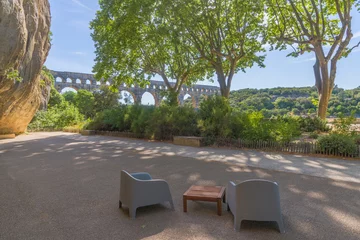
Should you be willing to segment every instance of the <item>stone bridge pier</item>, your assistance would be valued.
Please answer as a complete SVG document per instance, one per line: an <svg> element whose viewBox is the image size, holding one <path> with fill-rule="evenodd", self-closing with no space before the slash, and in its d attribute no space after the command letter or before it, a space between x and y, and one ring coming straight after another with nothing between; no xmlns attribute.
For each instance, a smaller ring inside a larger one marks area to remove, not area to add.
<svg viewBox="0 0 360 240"><path fill-rule="evenodd" d="M95 79L93 74L78 73L74 72L69 72L51 71L51 72L55 79L55 88L60 92L65 88L72 88L77 91L77 90L84 89L91 91L99 89L102 84L111 85L111 79L105 83L101 83ZM139 87L141 86L135 85L128 86L125 84L121 84L119 87L119 91L125 91L129 93L133 98L135 103L141 104L142 97L146 92L151 94L155 102L155 106L159 106L163 99L161 92L168 90L166 86L162 81L151 80L149 85L144 88ZM202 97L206 98L211 95L220 94L220 90L219 87L206 85L195 85L191 86L183 86L179 94L179 103L183 106L185 96L190 96L192 103L195 108L199 106L199 103Z"/></svg>

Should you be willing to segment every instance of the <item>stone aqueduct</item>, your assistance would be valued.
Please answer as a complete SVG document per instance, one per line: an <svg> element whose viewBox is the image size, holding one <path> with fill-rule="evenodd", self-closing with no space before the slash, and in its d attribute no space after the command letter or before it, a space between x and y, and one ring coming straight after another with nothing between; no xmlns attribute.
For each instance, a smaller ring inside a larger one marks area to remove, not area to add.
<svg viewBox="0 0 360 240"><path fill-rule="evenodd" d="M55 79L55 88L60 92L66 87L75 89L76 90L84 89L90 91L95 90L100 88L101 84L95 79L93 74L78 73L72 72L68 72L52 71L51 69L51 73ZM119 87L119 91L125 91L129 92L132 96L135 103L141 103L142 96L146 92L150 93L153 97L155 101L155 106L159 106L163 98L160 92L166 90L166 85L161 81L151 80L149 85L146 86L146 88L142 88L136 85L128 86L123 84ZM183 104L185 95L190 95L192 99L193 106L196 107L199 105L199 102L202 95L206 97L207 96L221 93L219 87L212 86L206 85L195 85L191 87L187 86L183 86L179 95L179 100L180 104ZM111 84L111 81L105 83L107 84Z"/></svg>

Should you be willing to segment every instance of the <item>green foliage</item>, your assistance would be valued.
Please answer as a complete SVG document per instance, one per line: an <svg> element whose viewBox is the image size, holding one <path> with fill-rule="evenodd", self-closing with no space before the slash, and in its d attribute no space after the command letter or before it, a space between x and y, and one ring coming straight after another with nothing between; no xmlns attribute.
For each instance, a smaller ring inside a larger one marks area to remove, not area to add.
<svg viewBox="0 0 360 240"><path fill-rule="evenodd" d="M58 105L59 105L63 104L65 100L63 96L63 95L60 94L55 88L53 84L51 86L50 94L50 98L48 104L49 108L54 107Z"/></svg>
<svg viewBox="0 0 360 240"><path fill-rule="evenodd" d="M166 1L149 0L145 1L124 0L120 1L104 0L100 2L100 11L98 11L95 18L90 24L93 31L92 36L95 43L96 51L96 56L94 70L97 79L107 79L112 78L114 84L118 85L125 82L127 85L138 84L144 87L153 75L158 74L163 80L169 90L177 94L181 88L183 84L191 85L197 81L201 80L205 77L207 65L196 53L193 44L187 40L181 31L182 29L175 26L176 20L170 17L170 13ZM170 80L175 80L175 85L170 84Z"/></svg>
<svg viewBox="0 0 360 240"><path fill-rule="evenodd" d="M75 98L76 98L77 93L76 93L72 91L67 91L69 92L65 92L63 95L63 96L65 100L66 101L74 105L76 104Z"/></svg>
<svg viewBox="0 0 360 240"><path fill-rule="evenodd" d="M137 118L132 121L130 131L131 129L131 132L135 133L140 136L145 136L148 131L149 133L149 127L151 124L153 116L154 110L155 112L155 107L151 106L143 106Z"/></svg>
<svg viewBox="0 0 360 240"><path fill-rule="evenodd" d="M304 116L310 116L315 117L317 109L317 103L312 100L317 99L317 89L314 87L302 87L300 88L283 88L257 89L244 89L232 91L229 98L231 106L237 111L245 112L256 111L261 111L267 119L273 116L279 116L292 113L293 115ZM347 90L335 86L329 104L328 112L329 116L337 116L340 112L344 115L349 115L355 110L355 115L360 116L360 89L358 88Z"/></svg>
<svg viewBox="0 0 360 240"><path fill-rule="evenodd" d="M354 111L350 116L346 117L342 114L339 114L338 118L334 120L332 132L336 134L349 135L353 135L355 134L354 131L353 132L351 128L353 123L354 124L356 122L356 118L354 116Z"/></svg>
<svg viewBox="0 0 360 240"><path fill-rule="evenodd" d="M63 101L60 103L48 108L48 110L44 111L38 111L35 115L28 127L30 131L58 130L62 130L64 127L71 126L79 124L83 121L83 115L80 114L77 108L73 105L67 102Z"/></svg>
<svg viewBox="0 0 360 240"><path fill-rule="evenodd" d="M265 120L263 114L259 112L250 112L252 113L243 114L242 120L241 124L243 125L243 133L241 133L239 137L246 140L253 140L255 141L262 140L264 141L273 140L273 136L272 136L270 131L271 127L271 122Z"/></svg>
<svg viewBox="0 0 360 240"><path fill-rule="evenodd" d="M267 37L272 48L283 50L288 49L294 49L287 56L297 57L307 52L312 52L315 56L315 64L313 68L315 79L315 84L319 92L318 116L325 120L326 112L336 76L337 68L337 63L342 57L346 57L359 44L352 47L348 47L353 37L352 30L352 16L354 12L352 8L356 7L358 0L345 0L341 1L325 0L321 1L309 0L288 0L284 1L274 0L266 0L267 26ZM327 71L322 70L327 69Z"/></svg>
<svg viewBox="0 0 360 240"><path fill-rule="evenodd" d="M282 142L289 142L295 138L301 136L300 125L296 119L292 117L284 116L283 117L279 117L274 118L271 122L272 126L270 126L271 130L272 128L271 133L275 141Z"/></svg>
<svg viewBox="0 0 360 240"><path fill-rule="evenodd" d="M195 111L192 107L186 106L182 107L178 107L163 105L157 108L150 106L132 105L130 106L121 106L116 108L104 110L103 112L98 113L92 121L86 125L86 129L94 130L117 131L121 131L125 132L130 131L140 136L157 139L159 140L170 139L175 135L192 136L200 135L197 126L197 116Z"/></svg>
<svg viewBox="0 0 360 240"><path fill-rule="evenodd" d="M12 68L11 68L9 69L5 72L5 74L6 78L17 82L21 82L23 80L21 76L20 78L19 71Z"/></svg>
<svg viewBox="0 0 360 240"><path fill-rule="evenodd" d="M106 109L116 108L116 107L120 105L119 103L119 99L120 97L118 92L115 92L111 90L108 86L101 86L100 90L93 91L94 103L93 109L95 113L100 112Z"/></svg>
<svg viewBox="0 0 360 240"><path fill-rule="evenodd" d="M314 139L318 139L319 137L318 133L314 132L313 132L309 134L309 138Z"/></svg>
<svg viewBox="0 0 360 240"><path fill-rule="evenodd" d="M50 82L54 84L55 82L54 76L53 76L48 68L44 65L42 68L41 73L47 80L52 81Z"/></svg>
<svg viewBox="0 0 360 240"><path fill-rule="evenodd" d="M339 134L331 134L326 136L322 136L318 139L319 149L320 151L326 153L341 154L345 154L349 155L356 154L358 150L358 147L354 140L351 136Z"/></svg>
<svg viewBox="0 0 360 240"><path fill-rule="evenodd" d="M327 125L326 121L323 120L317 117L298 117L297 120L299 122L301 131L304 132L313 132L315 131L326 132L330 130L328 126Z"/></svg>
<svg viewBox="0 0 360 240"><path fill-rule="evenodd" d="M226 98L219 96L215 95L210 97L206 100L200 103L199 114L199 121L198 125L202 133L202 136L209 138L220 137L225 138L230 136L232 131L230 127L231 117L232 110Z"/></svg>
<svg viewBox="0 0 360 240"><path fill-rule="evenodd" d="M79 90L76 95L74 99L75 100L75 104L78 108L81 114L82 114L87 118L91 118L95 116L94 105L95 99L92 92L90 92L86 90Z"/></svg>
<svg viewBox="0 0 360 240"><path fill-rule="evenodd" d="M197 115L195 111L192 107L188 106L182 106L178 107L165 105L163 105L155 109L152 116L147 134L155 139L170 139L174 136L199 136L199 131L197 127Z"/></svg>
<svg viewBox="0 0 360 240"><path fill-rule="evenodd" d="M196 54L206 61L216 74L221 90L222 96L228 98L230 87L234 74L240 71L244 71L256 64L263 68L265 56L260 53L264 51L263 42L266 28L264 25L264 1L245 0L239 1L227 0L209 1L187 0L169 0L163 2L167 5L167 9L166 13L171 22L170 26L182 29L181 33L196 49Z"/></svg>

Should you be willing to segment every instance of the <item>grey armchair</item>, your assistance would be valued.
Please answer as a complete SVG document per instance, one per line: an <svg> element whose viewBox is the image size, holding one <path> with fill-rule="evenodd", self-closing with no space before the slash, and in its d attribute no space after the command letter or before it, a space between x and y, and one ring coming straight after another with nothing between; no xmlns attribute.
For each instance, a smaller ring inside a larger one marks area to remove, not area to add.
<svg viewBox="0 0 360 240"><path fill-rule="evenodd" d="M230 181L226 192L227 208L234 214L234 228L239 232L242 220L263 221L275 221L278 225L280 233L284 233L284 227L281 213L280 202L279 188L277 183L265 180L249 180L236 184Z"/></svg>
<svg viewBox="0 0 360 240"><path fill-rule="evenodd" d="M120 184L120 189L119 208L121 208L123 204L129 207L129 213L130 217L134 219L136 215L136 209L139 207L157 204L162 203L168 201L170 204L172 209L174 209L172 198L168 184L165 180L154 179L147 173L134 173L130 174L125 171L121 171Z"/></svg>

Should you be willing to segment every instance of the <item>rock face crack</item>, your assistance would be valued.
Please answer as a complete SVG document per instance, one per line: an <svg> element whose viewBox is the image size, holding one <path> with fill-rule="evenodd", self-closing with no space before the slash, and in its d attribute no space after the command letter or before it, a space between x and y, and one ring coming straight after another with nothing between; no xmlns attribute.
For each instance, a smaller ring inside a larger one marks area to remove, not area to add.
<svg viewBox="0 0 360 240"><path fill-rule="evenodd" d="M50 41L49 37L51 16L50 13L50 6L48 0L0 0L0 103L0 134L14 133L18 134L24 132L39 107L43 97L44 92L44 88L48 89L48 86L41 86L41 70L50 49ZM14 74L22 80L14 78Z"/></svg>

